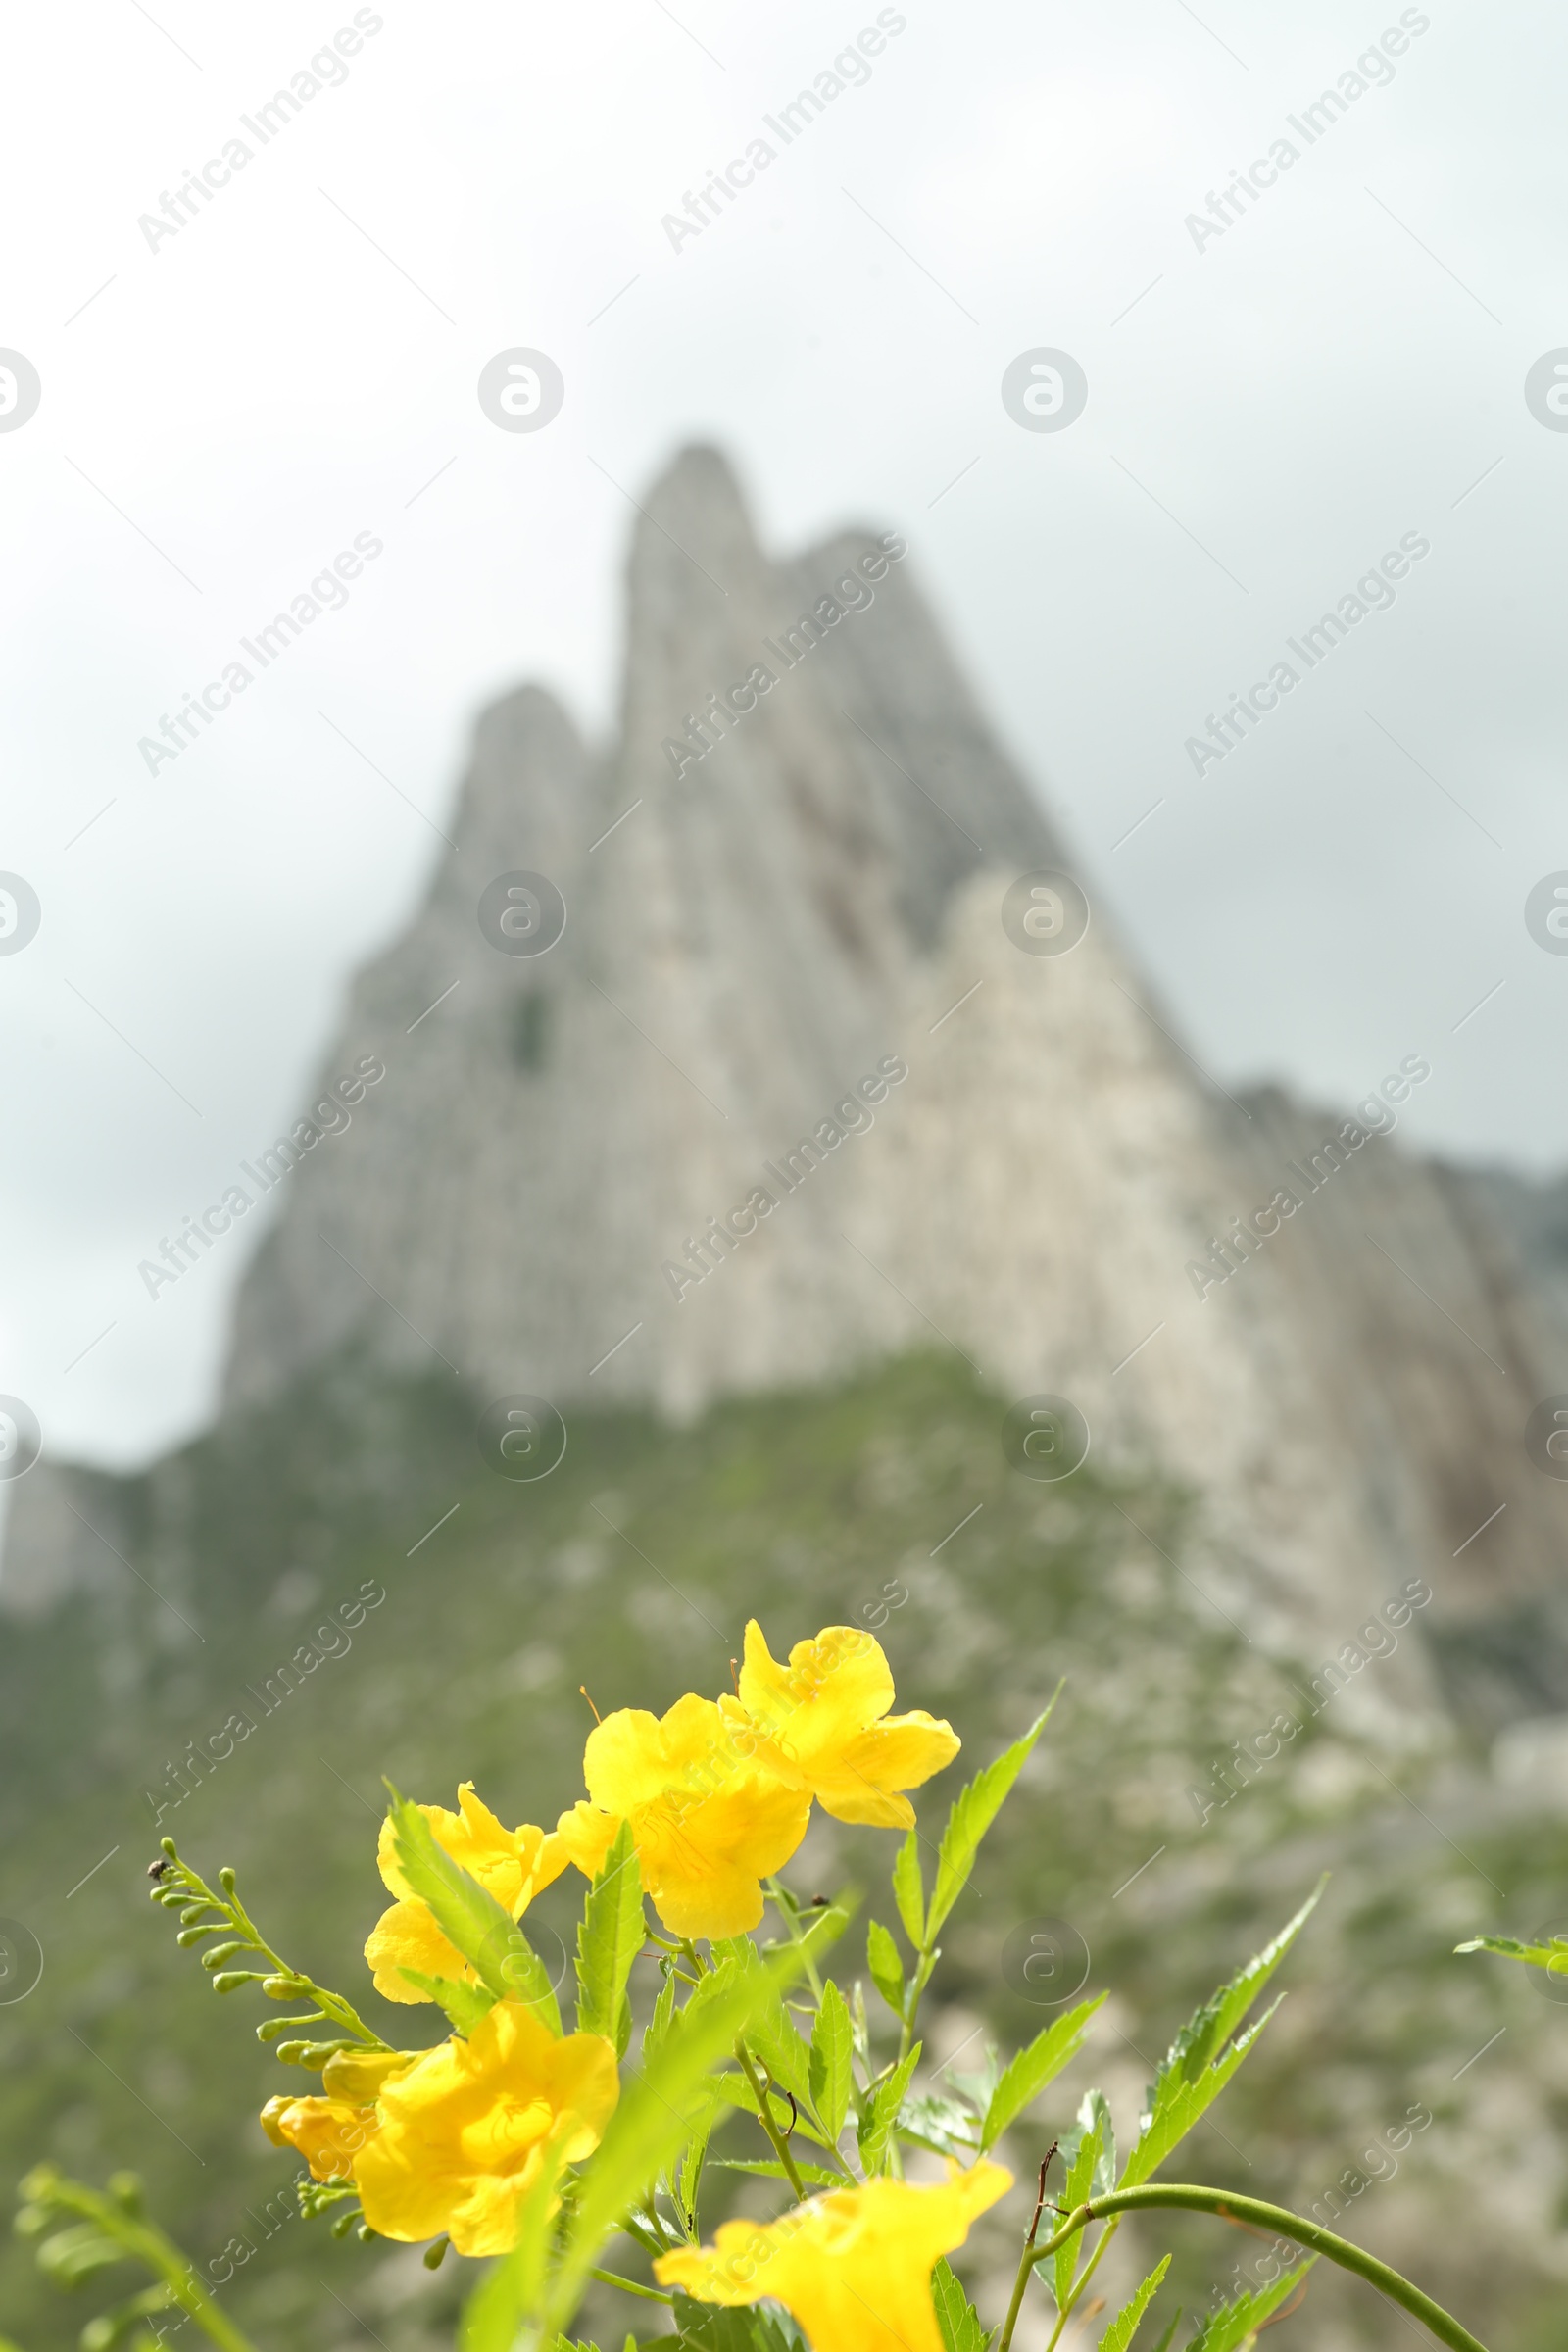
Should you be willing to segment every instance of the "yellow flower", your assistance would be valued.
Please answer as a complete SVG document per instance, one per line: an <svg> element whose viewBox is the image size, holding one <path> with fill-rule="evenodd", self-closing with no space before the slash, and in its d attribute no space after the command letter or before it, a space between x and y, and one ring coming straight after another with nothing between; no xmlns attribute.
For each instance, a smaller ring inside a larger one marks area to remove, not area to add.
<svg viewBox="0 0 1568 2352"><path fill-rule="evenodd" d="M459 1813L436 1806L421 1806L438 1844L495 1897L514 1919L519 1918L531 1899L563 1872L569 1857L558 1837L528 1824L509 1832L466 1783L459 1788ZM405 1966L426 1975L472 1982L473 1972L443 1933L425 1903L410 1894L397 1864L394 1832L390 1817L382 1823L377 1859L383 1882L400 1899L384 1912L364 1947L377 1990L390 2001L413 2004L426 1999L399 1973Z"/></svg>
<svg viewBox="0 0 1568 2352"><path fill-rule="evenodd" d="M913 1807L901 1791L920 1785L951 1762L961 1744L949 1724L920 1711L890 1718L895 1693L892 1674L880 1645L868 1633L849 1627L826 1627L814 1641L796 1643L785 1666L772 1657L759 1624L748 1623L738 1697L718 1702L740 1747L750 1743L757 1762L783 1780L813 1794L829 1814L844 1822L908 1829L914 1825Z"/></svg>
<svg viewBox="0 0 1568 2352"><path fill-rule="evenodd" d="M757 1927L763 1911L760 1881L782 1867L803 1840L809 1814L809 1790L783 1783L735 1743L717 1705L688 1693L661 1719L643 1710L621 1710L606 1718L587 1738L583 1773L592 1798L560 1818L558 1833L571 1860L589 1876L598 1870L623 1817L631 1822L643 1882L664 1926L675 1936L725 1938Z"/></svg>
<svg viewBox="0 0 1568 2352"><path fill-rule="evenodd" d="M319 2180L351 2178L355 2158L377 2128L376 2100L387 2080L415 2065L424 2052L357 2049L334 2052L323 2069L323 2097L281 2094L269 2099L261 2114L262 2128L275 2146L291 2146L308 2158L314 2177Z"/></svg>
<svg viewBox="0 0 1568 2352"><path fill-rule="evenodd" d="M966 2173L952 2169L946 2184L919 2187L882 2178L813 2198L769 2226L739 2220L720 2225L713 2248L681 2248L655 2261L655 2275L663 2286L678 2285L699 2301L743 2306L770 2297L787 2306L816 2352L944 2352L929 2280L935 2261L963 2243L972 2221L1011 2187L1011 2175L984 2158Z"/></svg>
<svg viewBox="0 0 1568 2352"><path fill-rule="evenodd" d="M518 2206L554 2149L564 2162L577 2162L595 2149L619 2095L614 2049L603 2036L579 2033L558 2039L520 2005L505 2001L489 2012L466 2040L454 2036L385 2082L378 2098L375 2126L355 2157L354 2176L368 2224L383 2236L412 2243L448 2231L460 2254L494 2256L510 2250L515 2239Z"/></svg>
<svg viewBox="0 0 1568 2352"><path fill-rule="evenodd" d="M275 2146L291 2146L308 2159L313 2177L318 2180L350 2179L356 2158L377 2126L374 2105L359 2105L343 2098L276 2095L267 2102L260 2119L265 2132Z"/></svg>

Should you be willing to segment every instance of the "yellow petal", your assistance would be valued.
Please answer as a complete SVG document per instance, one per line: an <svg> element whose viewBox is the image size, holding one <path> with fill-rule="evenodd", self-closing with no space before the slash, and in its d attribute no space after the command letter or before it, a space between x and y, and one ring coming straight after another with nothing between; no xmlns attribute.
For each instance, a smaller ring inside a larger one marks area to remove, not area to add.
<svg viewBox="0 0 1568 2352"><path fill-rule="evenodd" d="M307 2157L315 2180L348 2179L375 2128L375 2107L355 2105L344 2099L278 2095L269 2100L261 2113L262 2128L275 2146L289 2145Z"/></svg>
<svg viewBox="0 0 1568 2352"><path fill-rule="evenodd" d="M914 1826L913 1808L900 1791L921 1785L954 1759L961 1744L949 1724L920 1711L877 1723L848 1741L831 1762L824 1760L813 1789L826 1812L845 1822L906 1828Z"/></svg>
<svg viewBox="0 0 1568 2352"><path fill-rule="evenodd" d="M563 1853L578 1870L591 1879L598 1875L619 1826L619 1817L585 1801L579 1801L574 1808L560 1817L556 1836Z"/></svg>
<svg viewBox="0 0 1568 2352"><path fill-rule="evenodd" d="M619 2094L613 2048L601 2036L580 2033L559 2039L519 2005L505 2001L489 2013L466 2041L454 2036L385 2085L377 2105L378 2128L356 2161L355 2177L368 2222L382 2235L412 2243L447 2230L460 2253L477 2256L506 2253L514 2241L518 2207L554 2147L568 2161L578 2161L596 2146Z"/></svg>
<svg viewBox="0 0 1568 2352"><path fill-rule="evenodd" d="M439 1927L425 1903L411 1896L394 1903L382 1915L364 1946L365 1957L370 1967L376 1990L393 2003L416 2004L429 1999L399 1973L403 1967L461 1982L469 1975L466 1961Z"/></svg>
<svg viewBox="0 0 1568 2352"><path fill-rule="evenodd" d="M420 1805L437 1843L516 1919L532 1897L561 1874L568 1858L554 1835L526 1823L510 1832L474 1792L472 1782L460 1785L458 1812L431 1805ZM377 1862L385 1885L393 1894L406 1897L411 1893L397 1861L395 1829L389 1815L382 1823L378 1842Z"/></svg>
<svg viewBox="0 0 1568 2352"><path fill-rule="evenodd" d="M902 1791L922 1784L956 1755L960 1743L949 1725L920 1712L886 1719L895 1694L892 1675L880 1645L860 1628L833 1627L792 1648L786 1666L774 1659L756 1621L747 1627L738 1697L718 1701L731 1742L760 1766L816 1795L830 1813L845 1821L909 1828L915 1817Z"/></svg>
<svg viewBox="0 0 1568 2352"><path fill-rule="evenodd" d="M721 1938L747 1932L760 1922L764 1905L760 1881L783 1867L800 1845L809 1820L810 1796L749 1767L710 1795L675 1790L631 1817L645 1886L664 1926L675 1936Z"/></svg>
<svg viewBox="0 0 1568 2352"><path fill-rule="evenodd" d="M712 2248L684 2248L658 2259L653 2269L662 2285L679 2284L700 2301L736 2306L773 2298L788 2307L817 2352L943 2352L930 2284L935 2260L962 2244L973 2219L1011 2187L1011 2175L985 2159L966 2172L950 2171L948 2182L931 2188L881 2179L809 2200L772 2225L737 2221L721 2225Z"/></svg>

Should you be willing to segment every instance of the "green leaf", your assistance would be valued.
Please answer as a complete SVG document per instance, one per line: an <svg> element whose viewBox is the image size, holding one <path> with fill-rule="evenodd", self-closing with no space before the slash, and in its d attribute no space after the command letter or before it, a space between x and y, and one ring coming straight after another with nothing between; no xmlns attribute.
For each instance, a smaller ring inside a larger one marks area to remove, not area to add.
<svg viewBox="0 0 1568 2352"><path fill-rule="evenodd" d="M828 2138L836 2143L846 2122L852 2089L852 2030L848 2009L837 1984L830 1980L824 1984L822 1998L813 2027L808 2067L810 2098Z"/></svg>
<svg viewBox="0 0 1568 2352"><path fill-rule="evenodd" d="M980 1843L990 1827L1050 1718L1061 1688L1025 1735L977 1776L954 1802L941 1842L935 1882L921 1942L927 1950L962 1890Z"/></svg>
<svg viewBox="0 0 1568 2352"><path fill-rule="evenodd" d="M681 2159L676 2186L676 2201L689 2223L695 2235L698 2193L707 2150L717 2116L717 2106L710 2106L707 2122L691 2136Z"/></svg>
<svg viewBox="0 0 1568 2352"><path fill-rule="evenodd" d="M561 2033L560 2013L548 1974L511 1915L440 1847L422 1811L388 1784L398 1864L411 1892L426 1903L440 1928L498 1999L513 1999L530 2007L555 2035Z"/></svg>
<svg viewBox="0 0 1568 2352"><path fill-rule="evenodd" d="M1485 1951L1543 1968L1558 1978L1568 1978L1568 1936L1554 1936L1549 1945L1521 1941L1512 1937L1482 1935L1454 1948L1457 1954Z"/></svg>
<svg viewBox="0 0 1568 2352"><path fill-rule="evenodd" d="M850 2184L843 2171L835 2171L806 2160L797 2153L791 2156L797 2172L804 2182L843 2189ZM712 2169L729 2170L779 2180L788 2179L784 2166L776 2160L712 2159Z"/></svg>
<svg viewBox="0 0 1568 2352"><path fill-rule="evenodd" d="M988 2352L993 2331L985 2329L975 2309L969 2302L962 2286L945 2257L938 2258L931 2279L934 2302L945 2352Z"/></svg>
<svg viewBox="0 0 1568 2352"><path fill-rule="evenodd" d="M129 2259L127 2248L104 2233L95 2222L85 2220L72 2225L42 2242L35 2251L38 2265L55 2283L68 2288L82 2282L98 2271Z"/></svg>
<svg viewBox="0 0 1568 2352"><path fill-rule="evenodd" d="M1086 2035L1090 2021L1106 1996L1101 1993L1050 2024L1009 2065L998 2082L986 2112L980 2142L982 2151L989 2149L1013 2120L1028 2107L1076 2055Z"/></svg>
<svg viewBox="0 0 1568 2352"><path fill-rule="evenodd" d="M1138 2140L1128 2160L1121 2185L1132 2186L1145 2181L1177 2146L1226 2085L1278 2007L1278 1999L1249 2031L1230 2041L1229 2037L1274 1973L1322 1894L1322 1882L1279 1936L1197 2011L1172 2043L1148 2093Z"/></svg>
<svg viewBox="0 0 1568 2352"><path fill-rule="evenodd" d="M731 1962L703 1980L672 2022L652 2063L624 2083L621 2098L594 2157L580 2178L575 2214L552 2285L547 2321L558 2330L568 2325L605 2240L617 2229L622 2216L662 2170L667 2175L693 2134L709 2126L714 2102L709 2079L769 2001L778 1999L803 1967L801 1947L789 1942L755 1970L741 1970ZM505 2276L515 2257L507 2257L493 2276Z"/></svg>
<svg viewBox="0 0 1568 2352"><path fill-rule="evenodd" d="M457 2033L466 2036L471 2034L475 2028L497 2004L496 1995L486 1988L429 1975L401 1966L398 1972L426 1998L442 2008Z"/></svg>
<svg viewBox="0 0 1568 2352"><path fill-rule="evenodd" d="M917 1830L911 1829L900 1848L892 1873L892 1886L900 1917L912 1947L919 1952L924 1946L925 1904Z"/></svg>
<svg viewBox="0 0 1568 2352"><path fill-rule="evenodd" d="M1068 2214L1087 2201L1101 2183L1109 2186L1114 2175L1114 2158L1109 2110L1102 2092L1091 2089L1081 2101L1076 2127L1063 2136L1062 2153L1067 2169L1060 2204ZM1054 2255L1053 2291L1059 2311L1065 2312L1077 2275L1079 2258L1084 2249L1081 2231Z"/></svg>
<svg viewBox="0 0 1568 2352"><path fill-rule="evenodd" d="M518 2209L516 2241L512 2252L494 2266L462 2311L457 2352L513 2352L524 2321L537 2311L542 2301L551 2243L554 2206L566 2162L562 2143L545 2142L545 2163Z"/></svg>
<svg viewBox="0 0 1568 2352"><path fill-rule="evenodd" d="M1117 2315L1101 2340L1100 2352L1126 2352L1149 2305L1163 2279L1172 2258L1167 2254L1162 2259L1155 2270L1143 2280L1132 2298Z"/></svg>
<svg viewBox="0 0 1568 2352"><path fill-rule="evenodd" d="M893 2069L874 2088L869 2096L858 2135L862 2167L867 2176L881 2172L885 2166L894 2124L921 2052L921 2045L916 2042L902 2063Z"/></svg>
<svg viewBox="0 0 1568 2352"><path fill-rule="evenodd" d="M677 2336L654 2339L656 2344L677 2344L683 2352L807 2352L806 2343L787 2314L767 2312L754 2308L723 2308L693 2301L677 2288L672 2316L678 2330Z"/></svg>
<svg viewBox="0 0 1568 2352"><path fill-rule="evenodd" d="M1250 2344L1262 2323L1291 2297L1312 2267L1316 2258L1310 2256L1298 2266L1256 2293L1244 2293L1220 2311L1211 2313L1187 2347L1185 2352L1241 2352L1243 2347Z"/></svg>
<svg viewBox="0 0 1568 2352"><path fill-rule="evenodd" d="M576 1972L576 2030L598 2034L615 2045L618 2056L623 2055L632 2028L626 1988L633 1964L646 1938L640 1871L630 1822L622 1821L586 1897L577 1937Z"/></svg>
<svg viewBox="0 0 1568 2352"><path fill-rule="evenodd" d="M932 2093L905 2099L895 2120L898 2135L956 2159L968 2167L980 2151L980 2120L972 2108L956 2100Z"/></svg>
<svg viewBox="0 0 1568 2352"><path fill-rule="evenodd" d="M906 1989L903 1969L898 1949L890 1933L880 1922L873 1920L868 1923L867 1941L868 1966L872 1981L885 2002L902 2025L905 2013Z"/></svg>

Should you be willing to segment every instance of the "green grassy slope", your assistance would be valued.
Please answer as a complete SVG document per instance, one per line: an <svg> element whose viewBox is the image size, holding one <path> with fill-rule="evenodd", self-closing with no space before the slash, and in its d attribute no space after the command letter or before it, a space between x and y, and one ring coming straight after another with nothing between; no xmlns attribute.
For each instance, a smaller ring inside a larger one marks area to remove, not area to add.
<svg viewBox="0 0 1568 2352"><path fill-rule="evenodd" d="M1090 1984L1114 1987L1107 2022L1062 2096L1012 2136L1019 2170L1035 2162L1087 2080L1104 2080L1127 2131L1147 2070L1195 2002L1290 1913L1325 1866L1336 1872L1325 1905L1285 1972L1292 1995L1257 2055L1181 2161L1181 2171L1308 2208L1344 2176L1345 2228L1421 2278L1500 2352L1544 2352L1561 2341L1568 2017L1500 1964L1449 1956L1472 1926L1530 1927L1568 1911L1568 1836L1559 1824L1505 1812L1458 1755L1397 1760L1366 1751L1334 1706L1204 1828L1188 1793L1228 1746L1288 1705L1286 1678L1209 1602L1193 1503L1157 1478L1111 1480L1091 1463L1061 1486L1031 1485L1003 1459L1000 1404L944 1361L912 1359L838 1390L730 1403L675 1434L629 1414L574 1418L565 1461L537 1485L509 1485L480 1459L469 1405L449 1387L368 1388L348 1365L282 1406L199 1442L143 1494L137 1568L192 1624L139 1586L111 1611L72 1604L43 1626L6 1630L0 1666L0 1910L35 1935L45 1957L37 1990L0 2010L0 2195L45 2154L98 2180L123 2163L145 2173L156 2209L203 2265L243 2234L257 2244L222 2291L262 2344L317 2352L378 2340L395 2352L450 2343L454 2297L473 2274L454 2259L432 2279L407 2250L333 2245L318 2225L266 2222L292 2171L253 2120L270 2090L308 2084L255 2043L260 1999L215 1996L144 1891L159 1826L210 1876L226 1861L275 1944L360 1999L359 1946L384 1901L373 1864L380 1776L444 1804L467 1776L505 1819L548 1822L579 1794L586 1686L600 1711L725 1689L747 1616L760 1617L776 1651L829 1622L871 1624L894 1661L901 1702L951 1716L966 1755L917 1801L937 1827L952 1791L1067 1678L1056 1719L954 1918L933 2005L933 2059L985 2020L1013 2044L1043 2021L1006 1954L1043 1920L1064 1921L1088 1948ZM68 2344L84 2317L38 2280L24 2248L0 2239L0 2326L31 2352ZM1319 2280L1294 2329L1301 2350L1402 2341L1402 2326L1358 2289ZM806 1894L853 1875L875 1895L893 1844L822 1826L789 1874ZM1209 2222L1176 2224L1182 2301L1201 2304L1250 2246ZM178 1803L167 1768L243 1708L256 1728ZM1432 2115L1386 2180L1363 2151L1415 2104ZM382 2009L367 1991L368 2010L401 2040L437 2039L433 2011ZM317 1634L367 1584L386 1595L345 1636ZM532 1915L569 1938L572 1891L564 1884ZM322 1659L286 1696L276 1670L310 1641ZM1511 2249L1535 2233L1550 2253L1522 2270Z"/></svg>

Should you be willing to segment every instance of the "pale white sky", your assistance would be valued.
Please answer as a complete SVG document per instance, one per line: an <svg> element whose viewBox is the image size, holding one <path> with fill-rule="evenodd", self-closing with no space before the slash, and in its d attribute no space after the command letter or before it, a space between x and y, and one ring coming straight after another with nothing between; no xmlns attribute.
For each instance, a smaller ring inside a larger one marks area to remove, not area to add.
<svg viewBox="0 0 1568 2352"><path fill-rule="evenodd" d="M1546 7L1434 6L1396 66L1309 148L1286 125L1402 15L1337 0L1295 18L1258 0L1162 0L907 8L881 55L704 233L673 251L660 221L878 17L870 5L611 0L591 11L389 1L344 74L263 147L240 125L357 15L314 0L227 13L187 0L94 0L11 23L0 179L9 233L0 337L42 375L38 414L1 439L4 807L0 859L39 893L42 928L1 962L0 1385L38 1411L50 1448L128 1463L200 1423L248 1233L152 1304L134 1265L285 1121L331 1032L346 973L403 921L428 875L475 707L524 675L545 678L598 730L612 709L628 501L684 439L715 438L734 455L767 537L785 547L855 517L898 526L1004 735L1065 822L1084 865L1212 1072L1351 1097L1413 1051L1434 1061L1406 1130L1433 1147L1547 1169L1568 1161L1560 1014L1568 968L1525 934L1526 892L1567 859L1562 641L1568 441L1526 411L1525 371L1568 336L1559 259L1565 27ZM1408 531L1432 553L1240 751L1197 778L1183 741ZM349 592L180 758L149 777L136 744L362 532L384 543ZM1020 431L999 397L1006 364L1036 345L1068 349L1089 375L1087 412L1060 435ZM498 432L474 394L485 361L521 344L557 360L567 397L543 433ZM1199 251L1184 220L1283 134L1304 152L1242 219ZM156 252L136 223L237 133L254 157Z"/></svg>

